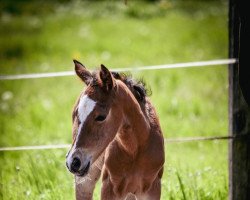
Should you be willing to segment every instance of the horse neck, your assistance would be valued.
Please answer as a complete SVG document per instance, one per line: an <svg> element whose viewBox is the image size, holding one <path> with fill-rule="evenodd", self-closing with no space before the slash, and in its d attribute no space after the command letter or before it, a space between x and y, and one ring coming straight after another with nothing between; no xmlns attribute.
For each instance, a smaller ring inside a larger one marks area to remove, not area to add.
<svg viewBox="0 0 250 200"><path fill-rule="evenodd" d="M122 147L127 153L135 155L138 150L138 148L143 148L143 147L146 143L148 139L150 130L150 126L148 121L143 112L139 104L132 93L131 92L123 82L117 81L117 92L119 109L122 110L123 115L123 119L119 128L117 136L117 140Z"/></svg>

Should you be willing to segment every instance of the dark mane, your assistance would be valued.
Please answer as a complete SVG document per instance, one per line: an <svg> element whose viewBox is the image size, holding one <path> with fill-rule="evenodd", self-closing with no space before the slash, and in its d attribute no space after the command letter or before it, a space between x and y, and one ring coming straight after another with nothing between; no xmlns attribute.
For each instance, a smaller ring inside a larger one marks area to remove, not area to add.
<svg viewBox="0 0 250 200"><path fill-rule="evenodd" d="M122 81L122 82L126 84L126 85L130 90L133 94L139 103L145 103L146 101L146 97L150 95L151 95L151 90L147 88L145 82L144 83L143 79L137 80L133 79L131 75L129 74L114 72L112 72L112 74L114 78Z"/></svg>
<svg viewBox="0 0 250 200"><path fill-rule="evenodd" d="M120 73L116 72L111 72L114 78L118 80L120 80L128 87L139 103L141 103L145 104L146 102L146 97L151 95L152 93L150 89L150 88L147 87L146 84L143 79L141 79L137 80L133 79L131 74ZM100 81L99 78L97 70L92 73L92 76L93 78L90 84L93 86L98 86Z"/></svg>

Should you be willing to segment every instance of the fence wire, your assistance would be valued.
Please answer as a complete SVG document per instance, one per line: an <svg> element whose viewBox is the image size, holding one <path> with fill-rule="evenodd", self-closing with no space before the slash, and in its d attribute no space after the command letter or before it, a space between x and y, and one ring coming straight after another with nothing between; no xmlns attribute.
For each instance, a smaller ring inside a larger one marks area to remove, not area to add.
<svg viewBox="0 0 250 200"><path fill-rule="evenodd" d="M112 71L121 72L132 71L130 72L143 71L150 70L171 69L179 68L196 67L204 67L220 65L224 65L233 64L237 62L237 59L233 58L231 59L221 59L217 60L201 61L194 62L178 63L161 65L145 66L141 67L121 68L116 68L110 70ZM7 75L0 75L0 80L10 80L29 79L45 78L58 77L71 76L75 75L75 71L61 71L61 72L41 73L27 74Z"/></svg>
<svg viewBox="0 0 250 200"><path fill-rule="evenodd" d="M220 136L202 137L195 137L177 138L164 138L165 143L174 143L193 142L209 141L220 140L225 140L238 139L247 136L247 134L240 134L242 135L224 136ZM25 146L7 147L0 147L0 152L3 151L16 151L35 150L40 150L57 149L61 149L70 148L71 144L49 144L51 145L47 145L29 146Z"/></svg>

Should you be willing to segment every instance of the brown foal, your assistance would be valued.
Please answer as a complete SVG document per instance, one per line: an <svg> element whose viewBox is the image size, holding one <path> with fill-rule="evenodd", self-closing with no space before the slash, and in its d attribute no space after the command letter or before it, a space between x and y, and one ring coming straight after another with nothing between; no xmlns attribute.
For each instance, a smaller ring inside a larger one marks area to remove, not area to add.
<svg viewBox="0 0 250 200"><path fill-rule="evenodd" d="M164 158L164 142L158 118L154 108L146 95L146 90L144 86L141 82L137 82L123 75L109 71L103 64L99 71L91 73L79 62L74 60L76 73L87 86L78 99L73 111L72 117L73 123L73 141L72 146L67 155L66 160L66 164L70 172L75 173L76 186L76 199L88 200L92 199L94 186L102 174L101 200L133 199L150 200L159 200L161 193L161 180L163 172Z"/></svg>

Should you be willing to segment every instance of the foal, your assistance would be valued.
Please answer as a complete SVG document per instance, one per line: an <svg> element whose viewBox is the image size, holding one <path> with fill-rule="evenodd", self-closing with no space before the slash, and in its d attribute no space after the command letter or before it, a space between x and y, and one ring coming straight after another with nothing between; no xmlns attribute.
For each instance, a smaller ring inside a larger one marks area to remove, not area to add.
<svg viewBox="0 0 250 200"><path fill-rule="evenodd" d="M66 157L66 164L70 172L75 173L76 185L76 200L92 200L94 186L102 173L102 177L101 200L133 199L148 200L159 200L161 193L161 180L163 172L164 158L164 140L161 131L159 121L154 108L145 94L145 89L142 84L133 81L117 73L112 73L102 64L100 71L91 73L79 62L74 60L76 73L87 86L78 99L73 111L72 117L73 123L73 144Z"/></svg>

